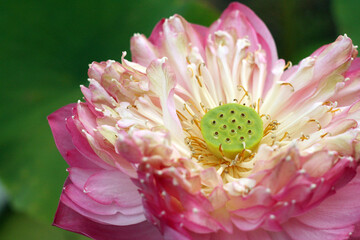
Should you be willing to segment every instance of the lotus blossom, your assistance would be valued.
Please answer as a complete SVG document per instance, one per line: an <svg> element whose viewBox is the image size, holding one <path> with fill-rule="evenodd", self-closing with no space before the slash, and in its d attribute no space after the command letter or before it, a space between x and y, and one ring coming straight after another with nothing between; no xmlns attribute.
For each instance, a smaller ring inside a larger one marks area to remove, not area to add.
<svg viewBox="0 0 360 240"><path fill-rule="evenodd" d="M159 21L149 38L137 33L131 39L132 62L125 59L126 53L122 55L121 62L110 61L89 64L89 87L81 86L85 101L65 106L48 117L57 147L69 166L54 225L98 240L143 239L155 240L164 239L226 240L231 239L257 240L261 239L332 240L355 238L360 236L360 175L358 171L360 148L359 139L360 103L360 61L350 38L345 35L322 47L295 66L278 58L273 38L264 23L247 7L233 2L209 28L189 23L178 15Z"/></svg>

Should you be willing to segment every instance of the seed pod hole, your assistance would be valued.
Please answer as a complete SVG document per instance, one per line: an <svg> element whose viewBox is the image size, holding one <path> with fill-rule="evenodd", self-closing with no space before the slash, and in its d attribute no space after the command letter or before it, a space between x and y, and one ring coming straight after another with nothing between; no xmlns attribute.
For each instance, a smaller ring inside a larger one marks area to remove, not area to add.
<svg viewBox="0 0 360 240"><path fill-rule="evenodd" d="M244 113L243 113L241 113L241 117L243 117L244 119L245 115Z"/></svg>
<svg viewBox="0 0 360 240"><path fill-rule="evenodd" d="M231 142L230 138L226 138L226 142L229 143Z"/></svg>
<svg viewBox="0 0 360 240"><path fill-rule="evenodd" d="M227 127L227 125L223 125L223 129L226 129Z"/></svg>
<svg viewBox="0 0 360 240"><path fill-rule="evenodd" d="M243 128L240 126L236 127L240 130Z"/></svg>
<svg viewBox="0 0 360 240"><path fill-rule="evenodd" d="M251 120L247 120L247 123L250 124L251 124Z"/></svg>
<svg viewBox="0 0 360 240"><path fill-rule="evenodd" d="M244 139L243 135L242 137L241 135L240 140L243 141Z"/></svg>
<svg viewBox="0 0 360 240"><path fill-rule="evenodd" d="M215 125L216 123L215 119L214 121L213 119L212 124Z"/></svg>
<svg viewBox="0 0 360 240"><path fill-rule="evenodd" d="M219 117L222 118L224 117L224 114L220 114Z"/></svg>
<svg viewBox="0 0 360 240"><path fill-rule="evenodd" d="M248 130L248 134L252 134L252 130Z"/></svg>
<svg viewBox="0 0 360 240"><path fill-rule="evenodd" d="M236 119L232 119L232 121L230 122L235 123L236 121Z"/></svg>
<svg viewBox="0 0 360 240"><path fill-rule="evenodd" d="M230 113L233 114L236 112L233 110L231 110Z"/></svg>

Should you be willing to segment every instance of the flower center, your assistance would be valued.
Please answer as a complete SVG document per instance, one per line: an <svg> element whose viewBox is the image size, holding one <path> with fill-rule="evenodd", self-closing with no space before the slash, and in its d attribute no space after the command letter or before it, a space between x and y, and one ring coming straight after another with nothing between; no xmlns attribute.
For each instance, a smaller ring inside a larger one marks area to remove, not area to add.
<svg viewBox="0 0 360 240"><path fill-rule="evenodd" d="M235 103L230 103L212 109L205 114L201 120L200 127L201 125L201 132L209 150L215 155L219 157L226 156L224 157L233 158L240 152L245 149L250 149L255 147L259 143L263 136L263 122L258 114L254 109Z"/></svg>

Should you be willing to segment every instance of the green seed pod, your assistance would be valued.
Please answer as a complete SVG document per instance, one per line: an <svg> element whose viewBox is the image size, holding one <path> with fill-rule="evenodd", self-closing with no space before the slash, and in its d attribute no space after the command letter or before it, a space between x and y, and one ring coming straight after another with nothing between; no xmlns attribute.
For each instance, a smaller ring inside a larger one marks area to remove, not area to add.
<svg viewBox="0 0 360 240"><path fill-rule="evenodd" d="M262 120L256 111L249 107L234 103L230 103L212 109L204 115L201 121L201 131L204 139L207 144L209 150L217 156L222 158L222 155L219 149L221 143L223 155L229 158L234 158L237 154L243 150L245 145L246 149L251 149L257 146L263 136L263 124Z"/></svg>

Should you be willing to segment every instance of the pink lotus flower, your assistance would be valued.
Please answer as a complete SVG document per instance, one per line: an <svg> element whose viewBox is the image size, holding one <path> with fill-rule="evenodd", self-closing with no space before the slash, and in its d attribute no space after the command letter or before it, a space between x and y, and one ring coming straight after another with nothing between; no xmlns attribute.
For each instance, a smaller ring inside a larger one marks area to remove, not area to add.
<svg viewBox="0 0 360 240"><path fill-rule="evenodd" d="M91 64L89 71L89 87L81 87L86 101L65 106L48 117L58 149L69 165L68 175L53 225L100 240L109 239L174 239L219 240L233 239L256 240L262 239L335 240L360 236L360 182L358 163L360 151L358 123L360 119L360 61L351 40L346 36L339 36L336 41L319 49L295 66L278 59L274 41L265 25L249 8L235 2L225 10L220 19L207 28L189 23L178 15L159 22L148 39L143 35L135 34L131 41L132 62L125 59L125 52L120 63L112 61Z"/></svg>

